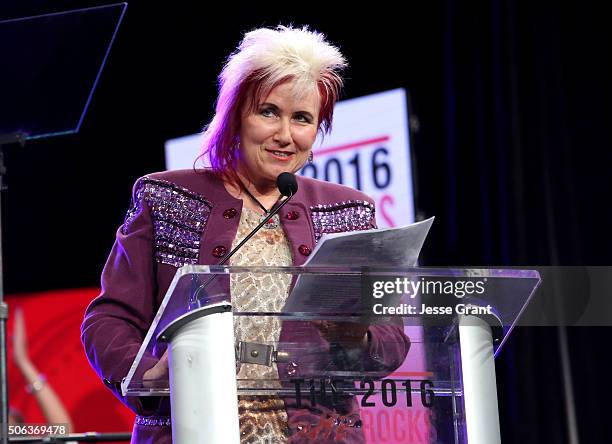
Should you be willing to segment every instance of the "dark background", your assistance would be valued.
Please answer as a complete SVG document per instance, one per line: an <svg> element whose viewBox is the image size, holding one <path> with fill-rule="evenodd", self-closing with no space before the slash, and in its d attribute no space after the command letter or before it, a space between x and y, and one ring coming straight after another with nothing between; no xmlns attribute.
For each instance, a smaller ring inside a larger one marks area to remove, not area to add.
<svg viewBox="0 0 612 444"><path fill-rule="evenodd" d="M131 187L137 176L164 169L163 143L167 139L195 133L211 118L216 91L216 77L224 60L247 29L280 23L309 24L339 46L350 62L344 95L345 99L399 87L409 90L411 110L420 127L412 134L417 213L420 218L437 216L423 252L424 265L609 265L611 213L609 193L611 180L610 83L611 25L599 2L468 1L405 2L403 7L389 3L332 5L309 2L281 4L267 2L249 6L229 2L198 7L184 2L131 2L80 133L6 148L8 191L2 195L6 290L11 293L98 285L99 274L129 203ZM570 443L567 405L575 410L579 441L586 443L610 442L606 421L611 412L605 393L607 369L606 351L612 334L605 328L517 328L497 362L501 425L504 443ZM19 2L0 3L0 19L105 3L89 1ZM572 378L564 386L561 352L566 346Z"/></svg>

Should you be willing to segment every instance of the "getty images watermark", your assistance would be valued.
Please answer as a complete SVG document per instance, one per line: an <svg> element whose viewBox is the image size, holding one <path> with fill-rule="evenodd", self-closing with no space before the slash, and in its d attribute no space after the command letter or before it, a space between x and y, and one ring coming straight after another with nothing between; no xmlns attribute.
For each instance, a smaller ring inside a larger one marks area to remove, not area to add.
<svg viewBox="0 0 612 444"><path fill-rule="evenodd" d="M423 278L417 279L405 277L398 277L394 279L378 280L372 280L372 297L379 300L384 298L384 302L375 303L372 308L375 315L489 315L493 314L491 305L474 304L474 300L485 293L487 278L476 280L449 279L445 280L427 280ZM457 303L456 299L462 300L466 297L471 303ZM420 304L416 305L414 300L419 296ZM413 303L401 302L407 298ZM439 304L444 301L448 303Z"/></svg>

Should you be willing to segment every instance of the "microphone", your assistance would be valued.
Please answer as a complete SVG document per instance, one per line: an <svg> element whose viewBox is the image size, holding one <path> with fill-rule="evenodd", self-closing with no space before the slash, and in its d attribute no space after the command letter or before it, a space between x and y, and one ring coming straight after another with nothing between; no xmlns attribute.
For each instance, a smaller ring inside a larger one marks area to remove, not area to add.
<svg viewBox="0 0 612 444"><path fill-rule="evenodd" d="M287 197L272 208L266 217L231 251L225 256L221 260L217 265L223 265L251 238L273 217L283 208L296 193L298 189L298 186L296 178L294 174L287 172L283 172L277 178L277 186L282 195ZM193 308L193 304L199 305L199 295L214 279L217 275L212 275L209 280L198 287L190 299L190 307Z"/></svg>
<svg viewBox="0 0 612 444"><path fill-rule="evenodd" d="M277 186L280 191L282 195L286 196L291 197L298 191L298 186L296 178L294 174L287 172L285 172L280 174L277 178Z"/></svg>

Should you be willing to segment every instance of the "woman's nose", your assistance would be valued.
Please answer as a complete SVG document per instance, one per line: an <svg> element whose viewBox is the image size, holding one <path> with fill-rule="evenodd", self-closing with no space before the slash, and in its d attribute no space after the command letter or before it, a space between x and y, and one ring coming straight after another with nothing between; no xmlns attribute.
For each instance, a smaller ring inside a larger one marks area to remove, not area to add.
<svg viewBox="0 0 612 444"><path fill-rule="evenodd" d="M284 118L279 121L279 125L276 132L274 136L274 141L281 146L285 146L290 144L292 140L291 127L290 122Z"/></svg>

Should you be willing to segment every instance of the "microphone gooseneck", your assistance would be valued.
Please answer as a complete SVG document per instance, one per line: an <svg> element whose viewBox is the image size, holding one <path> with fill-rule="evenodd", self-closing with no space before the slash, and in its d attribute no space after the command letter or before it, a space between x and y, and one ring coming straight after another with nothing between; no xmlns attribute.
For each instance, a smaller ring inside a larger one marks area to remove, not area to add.
<svg viewBox="0 0 612 444"><path fill-rule="evenodd" d="M282 195L286 196L286 199L282 200L270 210L264 219L231 251L223 257L217 265L223 265L250 239L273 217L285 206L298 190L298 186L295 174L284 172L277 177L277 186ZM192 296L190 305L199 301L199 295L214 279L217 275L213 275L209 280L198 287Z"/></svg>

